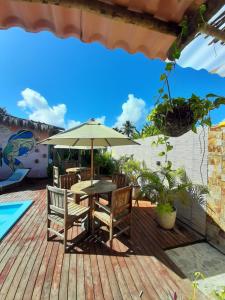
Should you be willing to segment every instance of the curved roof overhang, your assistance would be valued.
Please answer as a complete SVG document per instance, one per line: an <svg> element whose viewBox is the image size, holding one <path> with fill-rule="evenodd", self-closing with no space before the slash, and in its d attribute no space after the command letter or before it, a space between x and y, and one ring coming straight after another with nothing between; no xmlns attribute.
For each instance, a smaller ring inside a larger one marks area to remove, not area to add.
<svg viewBox="0 0 225 300"><path fill-rule="evenodd" d="M0 0L0 28L4 29L16 26L21 27L30 32L38 32L44 30L48 30L54 33L57 37L65 38L73 36L86 43L97 41L101 43L110 49L121 48L130 53L143 52L148 58L159 58L164 60L168 58L170 51L172 45L179 35L180 30L179 23L185 15L189 16L190 24L190 33L189 38L194 38L196 24L192 24L197 17L199 5L205 2L208 4L208 18L220 8L224 1L222 0L215 1L211 0L206 1L202 0L166 0L157 0L153 1L145 0L109 0L105 1L93 0ZM183 47L191 40L187 39L181 46Z"/></svg>

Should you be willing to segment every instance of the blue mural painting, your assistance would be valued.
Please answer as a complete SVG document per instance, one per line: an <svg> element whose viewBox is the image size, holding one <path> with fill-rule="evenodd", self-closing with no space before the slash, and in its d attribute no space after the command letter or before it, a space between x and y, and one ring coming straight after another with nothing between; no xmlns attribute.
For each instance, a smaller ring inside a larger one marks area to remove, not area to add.
<svg viewBox="0 0 225 300"><path fill-rule="evenodd" d="M13 170L17 169L18 168L22 168L23 166L22 162L17 158L28 154L28 152L32 150L35 145L35 139L32 132L27 130L21 130L9 137L7 144L3 150L1 148L0 151L1 164L2 166L2 161L7 165Z"/></svg>

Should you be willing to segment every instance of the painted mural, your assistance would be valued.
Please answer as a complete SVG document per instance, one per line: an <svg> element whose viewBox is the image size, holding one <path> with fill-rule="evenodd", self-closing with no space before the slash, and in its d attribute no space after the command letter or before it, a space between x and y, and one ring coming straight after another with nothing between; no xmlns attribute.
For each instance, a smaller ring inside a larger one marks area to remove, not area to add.
<svg viewBox="0 0 225 300"><path fill-rule="evenodd" d="M23 163L19 160L20 157L28 155L29 152L34 148L35 144L35 140L34 136L32 132L27 130L20 130L14 134L11 135L8 140L6 145L2 150L2 147L0 147L0 165L1 167L3 162L12 170L14 170L18 168L23 168Z"/></svg>

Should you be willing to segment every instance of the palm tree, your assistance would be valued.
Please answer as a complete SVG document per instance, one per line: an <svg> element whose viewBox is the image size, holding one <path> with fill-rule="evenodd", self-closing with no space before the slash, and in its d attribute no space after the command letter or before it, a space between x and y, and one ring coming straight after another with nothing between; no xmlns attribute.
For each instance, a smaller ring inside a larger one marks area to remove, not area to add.
<svg viewBox="0 0 225 300"><path fill-rule="evenodd" d="M123 124L122 128L122 132L129 137L133 136L134 133L137 132L137 131L134 125L128 120Z"/></svg>
<svg viewBox="0 0 225 300"><path fill-rule="evenodd" d="M121 133L123 133L122 129L117 127L114 127L113 129L118 132Z"/></svg>
<svg viewBox="0 0 225 300"><path fill-rule="evenodd" d="M0 107L0 115L6 115L7 113L6 109L2 107Z"/></svg>

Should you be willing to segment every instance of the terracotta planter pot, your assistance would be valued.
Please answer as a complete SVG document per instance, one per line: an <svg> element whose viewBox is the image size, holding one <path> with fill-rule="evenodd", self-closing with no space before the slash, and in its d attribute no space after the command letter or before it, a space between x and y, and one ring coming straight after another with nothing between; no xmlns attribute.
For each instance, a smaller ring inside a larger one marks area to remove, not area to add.
<svg viewBox="0 0 225 300"><path fill-rule="evenodd" d="M133 186L132 189L132 199L134 200L138 200L140 193L140 187L138 184L137 186Z"/></svg>
<svg viewBox="0 0 225 300"><path fill-rule="evenodd" d="M169 213L164 213L158 214L160 213L156 212L157 221L160 226L164 229L168 229L167 230L173 229L174 225L175 225L177 212L175 209L173 212Z"/></svg>

